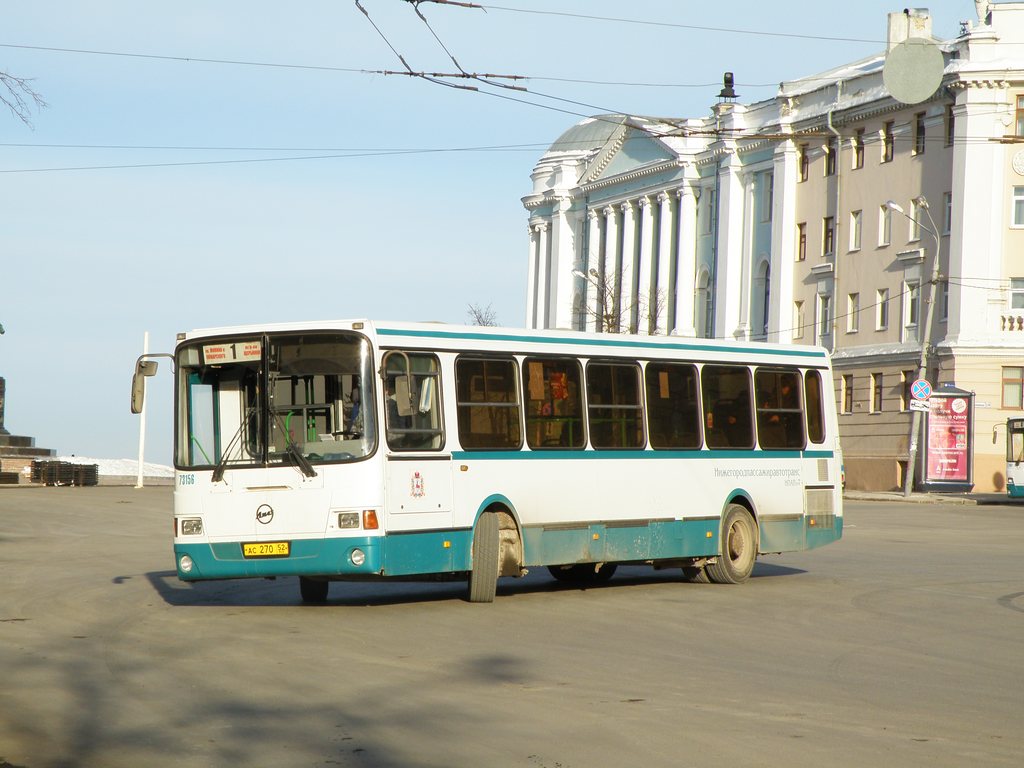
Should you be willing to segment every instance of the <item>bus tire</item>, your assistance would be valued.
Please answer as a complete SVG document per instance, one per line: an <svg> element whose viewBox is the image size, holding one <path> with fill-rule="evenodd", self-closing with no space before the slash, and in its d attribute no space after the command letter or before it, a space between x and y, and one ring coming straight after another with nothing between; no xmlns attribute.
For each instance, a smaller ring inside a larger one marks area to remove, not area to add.
<svg viewBox="0 0 1024 768"><path fill-rule="evenodd" d="M495 599L499 566L500 540L498 514L486 513L480 516L475 529L472 544L472 565L469 577L469 587L468 598L470 603L491 603Z"/></svg>
<svg viewBox="0 0 1024 768"><path fill-rule="evenodd" d="M300 593L303 603L308 604L321 604L326 603L329 589L329 582L326 580L317 580L299 576L299 581Z"/></svg>
<svg viewBox="0 0 1024 768"><path fill-rule="evenodd" d="M721 553L715 561L706 565L705 570L710 580L719 584L736 584L746 582L752 573L757 554L757 527L749 511L743 506L731 503L726 510L721 531Z"/></svg>

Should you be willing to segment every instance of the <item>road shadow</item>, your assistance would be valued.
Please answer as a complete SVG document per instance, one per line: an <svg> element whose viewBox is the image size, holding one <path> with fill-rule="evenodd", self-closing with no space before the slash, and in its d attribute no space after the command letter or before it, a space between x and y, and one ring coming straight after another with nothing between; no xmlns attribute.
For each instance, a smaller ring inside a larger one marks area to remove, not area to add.
<svg viewBox="0 0 1024 768"><path fill-rule="evenodd" d="M147 572L146 578L165 603L172 606L210 607L217 606L305 607L300 596L297 578L221 580L217 581L181 582L173 570ZM369 607L466 601L467 581L456 577L451 579L395 580L335 582L331 584L326 604L353 607ZM720 585L691 583L678 568L656 570L648 566L620 566L615 575L605 583L577 584L554 580L544 567L533 568L521 579L504 578L498 582L497 595L502 598L548 593L580 592L608 590L615 591L673 584L696 589L713 589ZM758 562L753 571L752 580L787 577L806 573L801 568Z"/></svg>

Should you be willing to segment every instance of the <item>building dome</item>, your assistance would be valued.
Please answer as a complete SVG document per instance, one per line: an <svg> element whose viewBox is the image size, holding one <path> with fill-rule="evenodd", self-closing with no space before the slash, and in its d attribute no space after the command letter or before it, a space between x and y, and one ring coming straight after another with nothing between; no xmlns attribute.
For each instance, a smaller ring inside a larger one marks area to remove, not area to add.
<svg viewBox="0 0 1024 768"><path fill-rule="evenodd" d="M585 118L564 132L551 146L545 155L549 155L553 153L575 153L586 154L596 151L605 145L627 120L627 116L620 114L607 114Z"/></svg>

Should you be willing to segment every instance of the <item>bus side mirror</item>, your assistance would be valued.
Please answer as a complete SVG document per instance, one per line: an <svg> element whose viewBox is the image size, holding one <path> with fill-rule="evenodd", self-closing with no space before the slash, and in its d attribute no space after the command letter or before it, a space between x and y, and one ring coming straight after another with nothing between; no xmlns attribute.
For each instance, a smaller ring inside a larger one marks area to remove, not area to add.
<svg viewBox="0 0 1024 768"><path fill-rule="evenodd" d="M131 404L131 412L134 414L140 414L143 408L145 393L145 378L155 375L158 365L156 361L139 359L136 365L136 369L132 381Z"/></svg>

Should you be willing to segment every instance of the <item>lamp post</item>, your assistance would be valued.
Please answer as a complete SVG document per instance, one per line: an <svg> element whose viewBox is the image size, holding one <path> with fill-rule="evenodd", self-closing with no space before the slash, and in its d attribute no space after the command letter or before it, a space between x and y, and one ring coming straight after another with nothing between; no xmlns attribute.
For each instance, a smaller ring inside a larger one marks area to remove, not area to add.
<svg viewBox="0 0 1024 768"><path fill-rule="evenodd" d="M919 210L924 210L930 224L930 228L921 224L917 219L908 215L899 204L891 200L885 202L886 207L897 212L931 235L935 244L931 276L929 281L931 285L931 294L926 310L925 320L921 334L920 358L917 379L926 379L928 370L928 360L935 301L938 288L940 238L926 198L922 195L913 199ZM908 462L903 492L904 497L910 496L917 467L918 444L921 421L921 410L912 410L909 439Z"/></svg>

